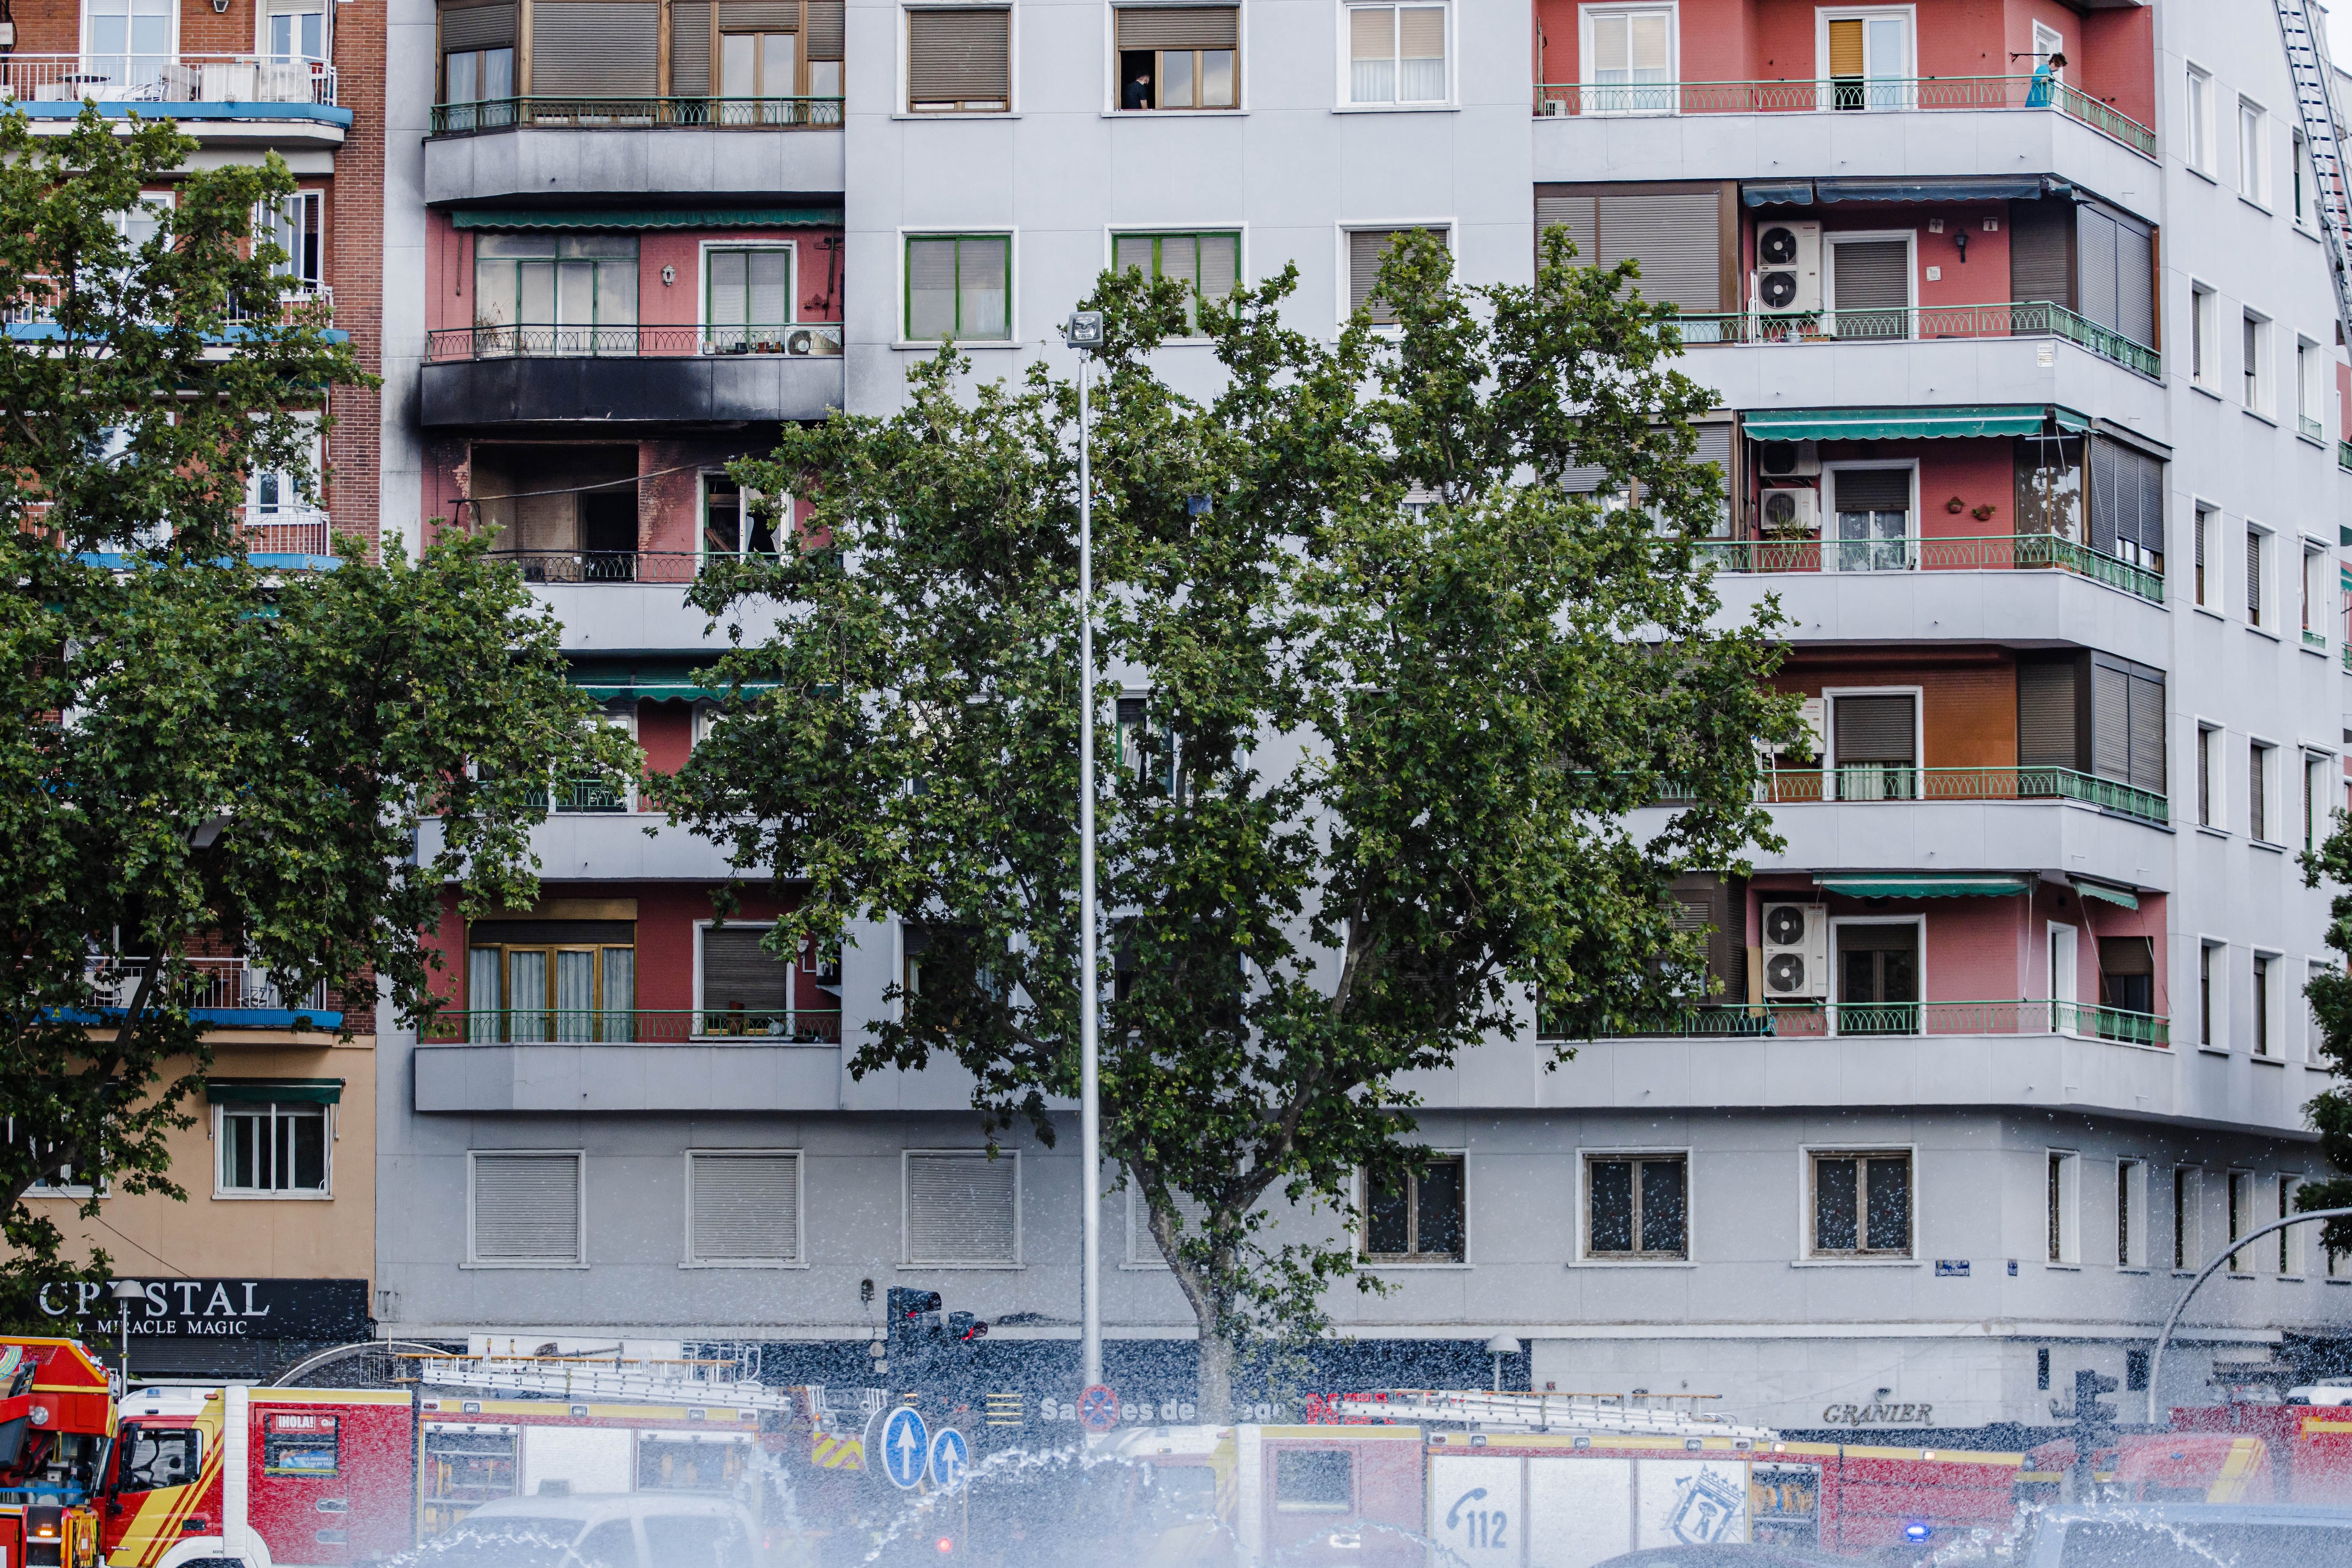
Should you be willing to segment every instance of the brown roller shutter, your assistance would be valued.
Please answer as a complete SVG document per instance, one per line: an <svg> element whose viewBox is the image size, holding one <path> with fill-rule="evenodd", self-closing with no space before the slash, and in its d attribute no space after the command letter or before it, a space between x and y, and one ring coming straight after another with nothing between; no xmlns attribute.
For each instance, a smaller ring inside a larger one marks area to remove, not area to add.
<svg viewBox="0 0 2352 1568"><path fill-rule="evenodd" d="M1916 698L1907 694L1839 696L1833 700L1834 742L1837 765L1871 763L1912 763L1916 758Z"/></svg>
<svg viewBox="0 0 2352 1568"><path fill-rule="evenodd" d="M1909 469L1900 468L1838 469L1833 474L1833 505L1838 511L1908 511L1910 507L1911 476Z"/></svg>
<svg viewBox="0 0 2352 1568"><path fill-rule="evenodd" d="M706 1013L722 1013L739 1008L747 1012L780 1011L787 1006L790 966L760 948L766 927L711 928L704 931L702 1007Z"/></svg>
<svg viewBox="0 0 2352 1568"><path fill-rule="evenodd" d="M1861 19L1832 20L1827 26L1831 77L1835 78L1861 78L1865 68L1864 24Z"/></svg>
<svg viewBox="0 0 2352 1568"><path fill-rule="evenodd" d="M909 101L915 103L941 103L969 101L1009 101L1009 10L957 9L953 10L914 10L908 12Z"/></svg>
<svg viewBox="0 0 2352 1568"><path fill-rule="evenodd" d="M807 16L806 56L812 60L839 60L844 58L845 17L844 0L809 0Z"/></svg>
<svg viewBox="0 0 2352 1568"><path fill-rule="evenodd" d="M709 0L673 0L671 10L670 92L679 97L704 97L715 92L710 68Z"/></svg>
<svg viewBox="0 0 2352 1568"><path fill-rule="evenodd" d="M1238 48L1238 8L1193 6L1146 7L1120 7L1117 12L1117 46L1120 50L1202 49L1227 50Z"/></svg>
<svg viewBox="0 0 2352 1568"><path fill-rule="evenodd" d="M1645 299L1674 303L1689 312L1712 312L1721 309L1719 239L1720 205L1718 191L1711 187L1703 190L1602 195L1597 198L1597 243L1593 254L1598 265L1610 268L1629 258L1639 261L1642 275L1637 287Z"/></svg>
<svg viewBox="0 0 2352 1568"><path fill-rule="evenodd" d="M2018 669L2019 767L2081 769L2077 705L2077 668L2071 661L2022 663Z"/></svg>
<svg viewBox="0 0 2352 1568"><path fill-rule="evenodd" d="M543 97L649 97L657 96L658 5L647 0L537 0L532 12L531 68L533 95Z"/></svg>
<svg viewBox="0 0 2352 1568"><path fill-rule="evenodd" d="M2155 344L2154 248L2151 233L2128 220L2118 221L2116 238L2116 331L2141 345Z"/></svg>
<svg viewBox="0 0 2352 1568"><path fill-rule="evenodd" d="M515 5L499 4L445 8L441 15L441 44L445 53L511 46L515 40Z"/></svg>
<svg viewBox="0 0 2352 1568"><path fill-rule="evenodd" d="M2101 777L2129 784L2131 773L2129 712L2130 678L2126 671L2104 660L2095 659L2092 673L2092 710L2093 772Z"/></svg>
<svg viewBox="0 0 2352 1568"><path fill-rule="evenodd" d="M2117 268L2116 222L2111 215L2087 204L2077 209L2077 312L2091 321L2115 330L2117 325Z"/></svg>
<svg viewBox="0 0 2352 1568"><path fill-rule="evenodd" d="M2073 230L2071 204L2059 199L2011 203L2011 299L2020 301L2042 301L2072 309L2075 296L2071 286ZM2046 323L2032 321L2020 322L2020 330L2045 330Z"/></svg>
<svg viewBox="0 0 2352 1568"><path fill-rule="evenodd" d="M1578 263L1591 266L1598 253L1596 216L1597 198L1584 195L1538 195L1536 209L1538 232L1565 224L1576 248Z"/></svg>
<svg viewBox="0 0 2352 1568"><path fill-rule="evenodd" d="M719 24L722 31L796 32L800 25L801 8L797 0L723 0L719 6Z"/></svg>
<svg viewBox="0 0 2352 1568"><path fill-rule="evenodd" d="M2130 678L2129 741L2129 782L2136 787L2161 795L2167 792L2165 690L2163 677L2133 673Z"/></svg>
<svg viewBox="0 0 2352 1568"><path fill-rule="evenodd" d="M1830 246L1830 284L1835 303L1838 334L1846 337L1908 337L1905 316L1910 299L1909 246L1903 240L1841 243Z"/></svg>

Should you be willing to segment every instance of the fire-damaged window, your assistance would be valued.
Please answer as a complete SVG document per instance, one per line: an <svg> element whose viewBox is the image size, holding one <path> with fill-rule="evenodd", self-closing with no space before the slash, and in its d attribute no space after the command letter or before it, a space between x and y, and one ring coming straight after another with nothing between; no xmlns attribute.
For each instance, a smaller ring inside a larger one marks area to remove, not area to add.
<svg viewBox="0 0 2352 1568"><path fill-rule="evenodd" d="M1587 1257L1602 1259L1679 1259L1687 1257L1687 1158L1678 1154L1588 1155L1586 1165L1587 1211Z"/></svg>

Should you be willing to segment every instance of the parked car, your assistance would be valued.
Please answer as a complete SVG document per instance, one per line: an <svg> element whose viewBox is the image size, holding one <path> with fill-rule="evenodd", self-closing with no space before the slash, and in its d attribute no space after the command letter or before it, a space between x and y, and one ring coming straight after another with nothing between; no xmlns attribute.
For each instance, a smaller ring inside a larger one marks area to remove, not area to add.
<svg viewBox="0 0 2352 1568"><path fill-rule="evenodd" d="M2352 1510L2301 1506L2240 1504L2180 1504L2051 1510L2036 1519L2022 1568L2352 1568Z"/></svg>
<svg viewBox="0 0 2352 1568"><path fill-rule="evenodd" d="M743 1507L724 1497L653 1492L509 1498L478 1507L453 1532L428 1544L419 1555L420 1568L759 1568L754 1524Z"/></svg>

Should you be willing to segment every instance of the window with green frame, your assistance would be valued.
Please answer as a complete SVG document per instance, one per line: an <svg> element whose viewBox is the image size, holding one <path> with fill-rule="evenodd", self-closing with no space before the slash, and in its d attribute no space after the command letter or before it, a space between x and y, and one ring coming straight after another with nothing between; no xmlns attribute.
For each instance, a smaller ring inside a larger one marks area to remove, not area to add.
<svg viewBox="0 0 2352 1568"><path fill-rule="evenodd" d="M1011 339L1009 277L1011 237L1002 234L980 236L913 236L907 238L905 331L908 341L1001 341Z"/></svg>
<svg viewBox="0 0 2352 1568"><path fill-rule="evenodd" d="M1113 242L1115 268L1140 270L1152 279L1166 279L1188 284L1197 296L1223 300L1239 285L1239 235L1233 231L1118 234ZM1188 330L1198 323L1195 307L1187 303Z"/></svg>
<svg viewBox="0 0 2352 1568"><path fill-rule="evenodd" d="M791 293L792 252L783 247L715 248L707 252L707 313L710 347L723 350L771 346L780 342L793 315Z"/></svg>

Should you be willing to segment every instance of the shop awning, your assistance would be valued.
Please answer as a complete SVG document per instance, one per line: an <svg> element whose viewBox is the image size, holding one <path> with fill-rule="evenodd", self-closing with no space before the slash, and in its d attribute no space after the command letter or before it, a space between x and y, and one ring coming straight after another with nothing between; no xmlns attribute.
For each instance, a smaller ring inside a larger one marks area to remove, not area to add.
<svg viewBox="0 0 2352 1568"><path fill-rule="evenodd" d="M696 674L701 661L651 660L634 663L575 662L567 672L571 683L598 700L720 700L730 695L727 687L697 680ZM746 694L772 689L769 684L753 684L742 688Z"/></svg>
<svg viewBox="0 0 2352 1568"><path fill-rule="evenodd" d="M1742 201L1748 206L1790 205L1811 205L1815 199L1813 184L1810 181L1745 184L1742 187Z"/></svg>
<svg viewBox="0 0 2352 1568"><path fill-rule="evenodd" d="M460 209L450 214L453 226L458 229L520 230L546 229L573 230L746 229L839 226L844 215L838 207L773 207L768 208L690 209Z"/></svg>
<svg viewBox="0 0 2352 1568"><path fill-rule="evenodd" d="M1834 179L1743 183L1742 200L1748 206L1887 201L1911 203L2007 200L2033 200L2065 190L2064 184L2039 174L1940 179Z"/></svg>
<svg viewBox="0 0 2352 1568"><path fill-rule="evenodd" d="M2121 887L2080 878L2071 878L2069 882L2075 891L2083 897L2105 900L2130 910L2138 909L2138 900L2136 893Z"/></svg>
<svg viewBox="0 0 2352 1568"><path fill-rule="evenodd" d="M2031 881L2022 876L1924 874L1825 876L1816 878L1816 885L1823 891L1849 897L1871 899L1915 899L1972 896L2006 897L2029 892Z"/></svg>
<svg viewBox="0 0 2352 1568"><path fill-rule="evenodd" d="M2086 431L2092 423L2086 416L2060 405L1965 405L1916 408L1764 410L1747 412L1742 420L1748 437L1757 440L1865 440L1916 438L1957 438L2038 435L2053 416L2061 431Z"/></svg>
<svg viewBox="0 0 2352 1568"><path fill-rule="evenodd" d="M299 1103L338 1104L346 1080L339 1079L207 1079L206 1097L211 1103Z"/></svg>

